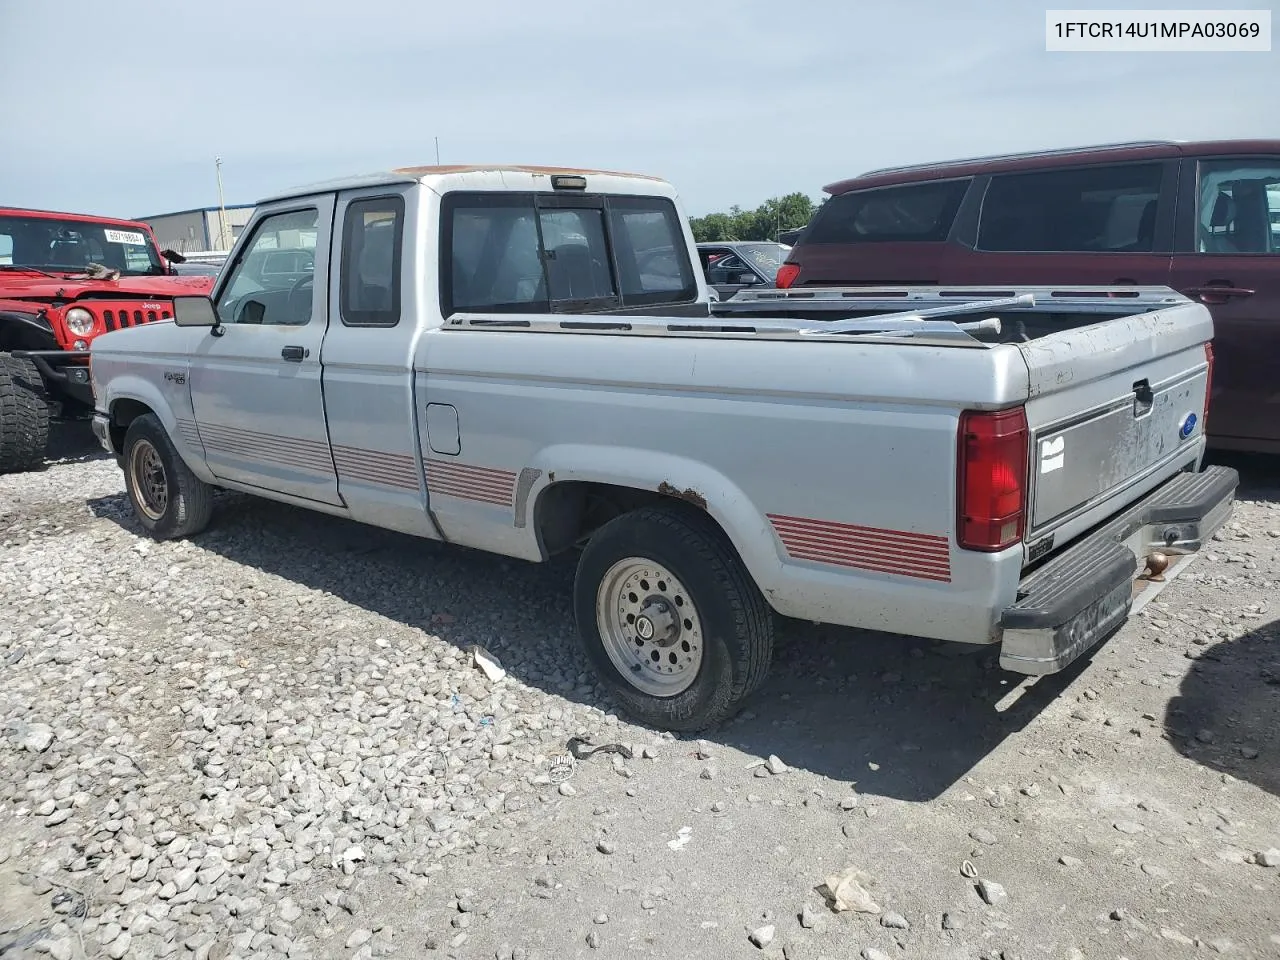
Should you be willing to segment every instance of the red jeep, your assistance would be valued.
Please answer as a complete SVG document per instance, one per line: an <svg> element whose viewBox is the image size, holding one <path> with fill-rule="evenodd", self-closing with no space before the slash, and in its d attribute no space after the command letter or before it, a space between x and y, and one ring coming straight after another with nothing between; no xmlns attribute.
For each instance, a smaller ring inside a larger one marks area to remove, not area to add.
<svg viewBox="0 0 1280 960"><path fill-rule="evenodd" d="M93 338L111 330L172 317L172 296L209 293L214 276L176 276L172 265L184 259L172 250L159 251L151 228L145 223L92 216L0 207L0 474L34 469L43 464L51 414L73 420L89 416L93 406L88 347Z"/></svg>

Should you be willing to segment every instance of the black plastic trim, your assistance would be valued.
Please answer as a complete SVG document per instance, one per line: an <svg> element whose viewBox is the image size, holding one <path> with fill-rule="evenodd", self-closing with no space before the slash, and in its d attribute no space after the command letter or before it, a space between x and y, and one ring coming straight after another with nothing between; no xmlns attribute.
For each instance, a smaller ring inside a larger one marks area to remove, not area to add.
<svg viewBox="0 0 1280 960"><path fill-rule="evenodd" d="M1236 469L1214 465L1199 473L1179 473L1089 536L1051 560L1021 583L1017 602L1003 611L1001 623L1002 628L1028 630L1054 628L1077 616L1099 597L1106 595L1137 573L1137 559L1123 543L1144 525L1201 521L1219 505L1232 498L1240 480Z"/></svg>

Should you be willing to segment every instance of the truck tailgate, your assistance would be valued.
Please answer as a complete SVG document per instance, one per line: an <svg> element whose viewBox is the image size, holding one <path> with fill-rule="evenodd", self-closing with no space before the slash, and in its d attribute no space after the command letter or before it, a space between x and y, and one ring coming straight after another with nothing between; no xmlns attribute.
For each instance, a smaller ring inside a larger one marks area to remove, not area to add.
<svg viewBox="0 0 1280 960"><path fill-rule="evenodd" d="M1059 543L1116 512L1189 464L1198 464L1204 448L1203 435L1210 363L1205 345L1212 337L1212 321L1205 307L1189 302L1060 332L1018 345L1028 366L1030 387L1026 411L1030 434L1030 493L1026 541L1029 561L1054 548L1051 535L1060 531Z"/></svg>

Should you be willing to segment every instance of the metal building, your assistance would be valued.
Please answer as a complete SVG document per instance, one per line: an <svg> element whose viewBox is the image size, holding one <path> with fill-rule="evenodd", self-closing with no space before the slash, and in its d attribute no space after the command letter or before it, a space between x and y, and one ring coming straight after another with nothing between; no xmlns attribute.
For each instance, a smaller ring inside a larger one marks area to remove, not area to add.
<svg viewBox="0 0 1280 960"><path fill-rule="evenodd" d="M227 252L240 234L253 213L254 204L225 206L225 227L222 217L222 210L215 206L133 218L151 225L161 249L172 249L182 254L213 251Z"/></svg>

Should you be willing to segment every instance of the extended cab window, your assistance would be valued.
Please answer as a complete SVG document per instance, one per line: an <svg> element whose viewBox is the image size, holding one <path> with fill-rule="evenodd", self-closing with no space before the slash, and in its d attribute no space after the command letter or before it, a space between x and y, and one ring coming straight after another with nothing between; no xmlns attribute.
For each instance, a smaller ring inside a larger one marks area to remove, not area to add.
<svg viewBox="0 0 1280 960"><path fill-rule="evenodd" d="M993 176L983 201L977 243L979 249L987 251L1050 252L1149 252L1154 249L1157 208L1163 171L1160 162L1081 168Z"/></svg>
<svg viewBox="0 0 1280 960"><path fill-rule="evenodd" d="M849 192L833 196L821 206L806 236L806 243L833 244L916 241L942 241L946 239L969 184L968 180L930 182Z"/></svg>
<svg viewBox="0 0 1280 960"><path fill-rule="evenodd" d="M341 314L343 323L349 326L395 326L400 320L401 286L401 257L403 237L404 202L399 196L355 200L347 206L344 220L341 277Z"/></svg>
<svg viewBox="0 0 1280 960"><path fill-rule="evenodd" d="M621 308L693 301L697 289L682 227L672 202L664 198L493 193L454 193L443 200L441 298L445 316L458 312L546 312Z"/></svg>
<svg viewBox="0 0 1280 960"><path fill-rule="evenodd" d="M1199 164L1198 252L1214 254L1280 254L1280 159L1256 161L1236 160L1205 161Z"/></svg>
<svg viewBox="0 0 1280 960"><path fill-rule="evenodd" d="M310 321L312 314L318 211L314 208L265 216L257 225L250 240L237 255L217 306L220 321L225 324L304 325Z"/></svg>

